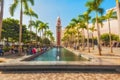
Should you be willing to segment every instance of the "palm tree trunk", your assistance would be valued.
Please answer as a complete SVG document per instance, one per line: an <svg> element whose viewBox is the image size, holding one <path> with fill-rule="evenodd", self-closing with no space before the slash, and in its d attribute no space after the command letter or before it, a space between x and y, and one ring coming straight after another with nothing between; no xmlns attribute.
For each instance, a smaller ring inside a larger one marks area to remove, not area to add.
<svg viewBox="0 0 120 80"><path fill-rule="evenodd" d="M37 46L37 40L38 42L37 37L37 27L36 30L36 48Z"/></svg>
<svg viewBox="0 0 120 80"><path fill-rule="evenodd" d="M89 42L89 34L88 23L87 24L87 43L88 49L88 53L90 53L90 49Z"/></svg>
<svg viewBox="0 0 120 80"><path fill-rule="evenodd" d="M84 51L85 47L85 39L84 32L84 28L83 30L82 41L82 51Z"/></svg>
<svg viewBox="0 0 120 80"><path fill-rule="evenodd" d="M98 15L96 11L96 22L98 35L97 40L98 38L98 47L99 55L102 55L101 52L100 39L100 29L98 23Z"/></svg>
<svg viewBox="0 0 120 80"><path fill-rule="evenodd" d="M118 30L119 33L119 40L120 38L120 7L119 0L116 0L117 13L118 25L119 30L118 28L119 32Z"/></svg>
<svg viewBox="0 0 120 80"><path fill-rule="evenodd" d="M93 31L92 34L92 48L94 51L94 40Z"/></svg>
<svg viewBox="0 0 120 80"><path fill-rule="evenodd" d="M20 23L19 36L19 55L23 54L22 53L22 47L21 43L22 39L22 19L23 15L22 8L22 0L21 0L21 4L20 17Z"/></svg>
<svg viewBox="0 0 120 80"><path fill-rule="evenodd" d="M78 49L79 51L79 29L77 30L78 32L78 39L77 43Z"/></svg>
<svg viewBox="0 0 120 80"><path fill-rule="evenodd" d="M3 13L4 4L4 0L1 0L1 5L0 18L0 41L1 43L1 38L2 34L1 36L2 30L2 25Z"/></svg>
<svg viewBox="0 0 120 80"><path fill-rule="evenodd" d="M29 46L33 45L32 44L32 26L30 25L30 45ZM32 17L30 15L30 24L32 24L31 21L32 23Z"/></svg>
<svg viewBox="0 0 120 80"><path fill-rule="evenodd" d="M99 28L99 33L101 37L101 32ZM102 51L102 47L100 47L101 52ZM102 23L101 26L102 28ZM100 41L101 43L101 38ZM101 44L100 43L100 45L101 45Z"/></svg>
<svg viewBox="0 0 120 80"><path fill-rule="evenodd" d="M41 35L41 30L40 33L39 45L42 43L40 43Z"/></svg>
<svg viewBox="0 0 120 80"><path fill-rule="evenodd" d="M112 44L111 33L110 23L109 18L108 20L109 32L110 44L110 49L111 53L113 53Z"/></svg>
<svg viewBox="0 0 120 80"><path fill-rule="evenodd" d="M41 36L42 45L43 47L43 28L42 30L42 38Z"/></svg>

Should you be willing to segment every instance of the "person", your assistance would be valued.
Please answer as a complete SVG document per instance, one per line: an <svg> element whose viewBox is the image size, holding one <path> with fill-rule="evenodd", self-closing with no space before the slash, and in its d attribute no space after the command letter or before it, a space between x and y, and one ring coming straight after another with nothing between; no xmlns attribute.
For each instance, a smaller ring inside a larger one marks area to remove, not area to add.
<svg viewBox="0 0 120 80"><path fill-rule="evenodd" d="M35 47L32 49L32 54L36 54L37 51Z"/></svg>
<svg viewBox="0 0 120 80"><path fill-rule="evenodd" d="M28 55L31 55L32 53L32 47L29 47L28 50Z"/></svg>
<svg viewBox="0 0 120 80"><path fill-rule="evenodd" d="M3 56L4 54L4 53L1 47L0 50L0 56Z"/></svg>
<svg viewBox="0 0 120 80"><path fill-rule="evenodd" d="M40 47L37 47L37 52L40 52Z"/></svg>
<svg viewBox="0 0 120 80"><path fill-rule="evenodd" d="M15 54L19 53L18 52L18 48L16 46L14 49Z"/></svg>

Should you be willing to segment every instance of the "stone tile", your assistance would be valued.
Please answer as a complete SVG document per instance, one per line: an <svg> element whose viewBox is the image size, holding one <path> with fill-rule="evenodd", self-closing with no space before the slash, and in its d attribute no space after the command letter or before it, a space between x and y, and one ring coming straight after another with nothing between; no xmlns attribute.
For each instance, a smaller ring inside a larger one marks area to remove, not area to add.
<svg viewBox="0 0 120 80"><path fill-rule="evenodd" d="M118 73L81 73L83 72L79 73L40 73L36 72L38 73L34 72L30 73L22 72L21 73L15 72L11 73L13 72L8 73L10 72L6 73L0 73L0 80L120 80L120 74Z"/></svg>

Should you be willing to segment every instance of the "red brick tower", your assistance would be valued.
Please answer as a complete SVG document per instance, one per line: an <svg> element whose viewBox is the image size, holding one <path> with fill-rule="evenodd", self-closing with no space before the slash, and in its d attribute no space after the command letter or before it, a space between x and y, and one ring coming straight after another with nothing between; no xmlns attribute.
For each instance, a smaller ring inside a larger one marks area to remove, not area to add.
<svg viewBox="0 0 120 80"><path fill-rule="evenodd" d="M60 47L61 45L61 26L62 28L61 24L61 20L59 16L57 19L56 32L56 41L57 39L56 43L57 41L57 46Z"/></svg>

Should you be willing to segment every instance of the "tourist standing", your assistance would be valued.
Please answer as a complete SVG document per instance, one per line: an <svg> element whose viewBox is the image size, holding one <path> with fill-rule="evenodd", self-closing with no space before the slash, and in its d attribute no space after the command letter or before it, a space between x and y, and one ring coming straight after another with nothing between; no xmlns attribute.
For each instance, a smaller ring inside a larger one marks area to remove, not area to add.
<svg viewBox="0 0 120 80"><path fill-rule="evenodd" d="M4 54L4 53L1 47L0 50L0 56L3 56Z"/></svg>
<svg viewBox="0 0 120 80"><path fill-rule="evenodd" d="M32 54L36 54L37 51L35 47L32 49Z"/></svg>
<svg viewBox="0 0 120 80"><path fill-rule="evenodd" d="M28 55L32 55L32 47L29 47L28 50Z"/></svg>

